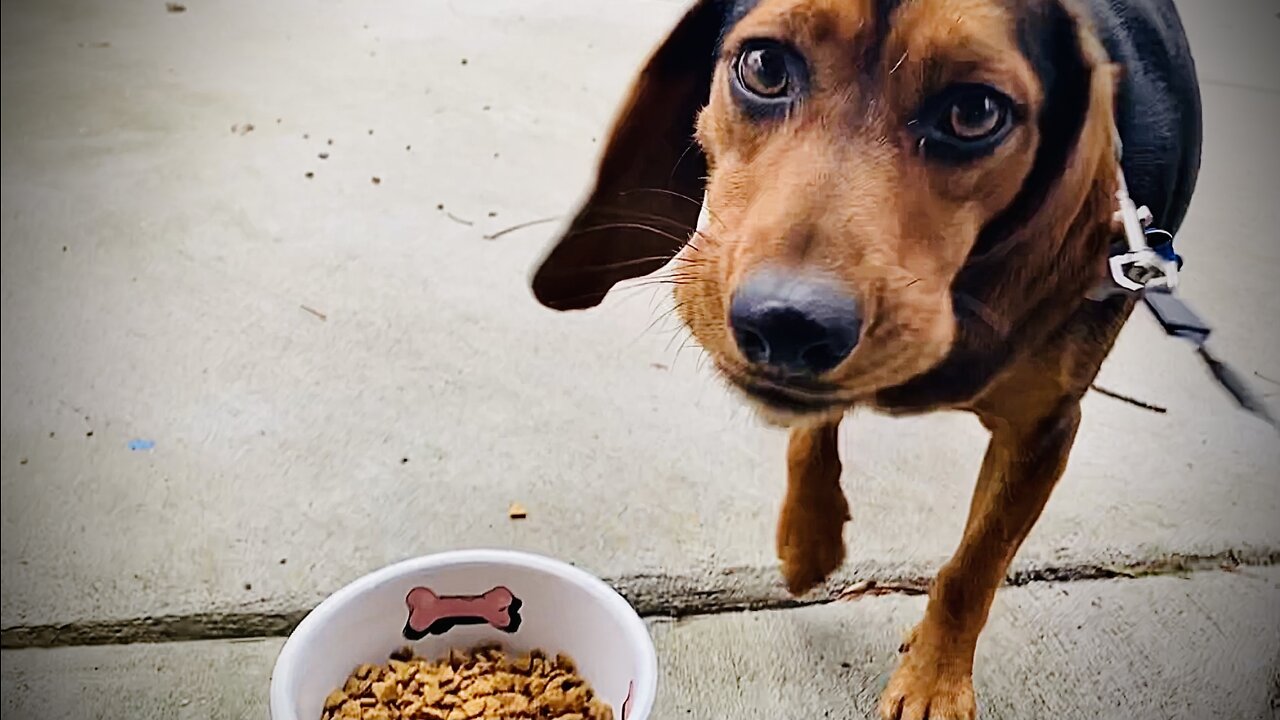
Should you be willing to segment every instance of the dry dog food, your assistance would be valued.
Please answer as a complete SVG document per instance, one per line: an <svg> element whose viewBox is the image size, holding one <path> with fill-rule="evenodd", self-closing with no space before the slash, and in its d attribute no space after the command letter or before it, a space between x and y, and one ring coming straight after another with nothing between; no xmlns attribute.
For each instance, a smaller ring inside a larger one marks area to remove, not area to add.
<svg viewBox="0 0 1280 720"><path fill-rule="evenodd" d="M613 712L577 674L573 660L562 654L552 659L537 651L514 658L491 646L464 652L455 650L442 660L432 661L414 655L409 647L393 653L387 665L360 665L341 688L333 691L326 700L321 720L545 720L613 720Z"/></svg>

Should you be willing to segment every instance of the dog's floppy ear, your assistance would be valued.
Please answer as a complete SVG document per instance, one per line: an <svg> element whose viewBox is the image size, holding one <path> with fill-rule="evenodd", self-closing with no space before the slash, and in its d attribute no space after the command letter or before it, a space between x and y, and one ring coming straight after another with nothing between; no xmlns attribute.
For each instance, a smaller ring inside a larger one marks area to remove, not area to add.
<svg viewBox="0 0 1280 720"><path fill-rule="evenodd" d="M583 309L598 305L616 282L650 273L663 265L685 244L696 226L707 168L706 160L693 138L697 114L707 102L722 21L721 0L698 0L647 61L623 104L604 150L595 184L590 195L542 261L532 280L533 293L542 304L557 310Z"/></svg>
<svg viewBox="0 0 1280 720"><path fill-rule="evenodd" d="M1115 70L1089 22L1077 13L1072 0L1046 0L1027 4L1019 26L1020 43L1041 82L1045 98L1036 122L1039 136L1038 150L1030 171L1013 203L983 229L973 253L975 259L988 255L1004 256L1022 241L1038 243L1031 253L1054 252L1043 243L1065 240L1082 213L1094 210L1086 205L1114 186L1116 167L1113 152Z"/></svg>

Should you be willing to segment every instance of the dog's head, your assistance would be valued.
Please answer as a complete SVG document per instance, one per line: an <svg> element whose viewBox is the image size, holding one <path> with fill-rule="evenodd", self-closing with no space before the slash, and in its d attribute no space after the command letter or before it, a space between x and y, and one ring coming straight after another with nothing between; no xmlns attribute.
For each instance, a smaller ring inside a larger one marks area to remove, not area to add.
<svg viewBox="0 0 1280 720"><path fill-rule="evenodd" d="M1078 298L1101 268L1115 171L1111 134L1113 75L1089 26L1060 0L702 0L691 9L645 65L614 127L593 193L533 277L538 300L558 310L594 307L618 281L654 272L674 258L671 279L680 316L724 376L779 420L830 414L920 377L955 352L995 351L1041 320L1050 299L1066 292Z"/></svg>

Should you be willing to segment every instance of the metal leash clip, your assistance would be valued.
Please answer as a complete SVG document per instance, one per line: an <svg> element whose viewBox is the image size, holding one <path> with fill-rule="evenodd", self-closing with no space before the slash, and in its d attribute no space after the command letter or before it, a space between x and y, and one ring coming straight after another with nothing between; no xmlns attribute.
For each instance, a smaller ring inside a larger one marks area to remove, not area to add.
<svg viewBox="0 0 1280 720"><path fill-rule="evenodd" d="M1109 258L1111 275L1116 285L1133 292L1149 289L1164 289L1171 290L1177 287L1179 264L1176 257L1158 252L1148 244L1146 236L1152 220L1151 211L1145 206L1137 207L1129 194L1123 170L1118 173L1118 186L1116 197L1119 207L1114 217L1122 224L1129 251Z"/></svg>

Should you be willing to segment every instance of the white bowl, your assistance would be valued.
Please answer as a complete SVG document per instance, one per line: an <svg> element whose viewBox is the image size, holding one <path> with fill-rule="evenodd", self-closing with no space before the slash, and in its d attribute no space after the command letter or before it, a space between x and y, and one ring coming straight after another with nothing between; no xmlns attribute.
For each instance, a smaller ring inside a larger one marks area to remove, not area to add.
<svg viewBox="0 0 1280 720"><path fill-rule="evenodd" d="M428 659L439 657L451 650L496 643L513 653L542 649L550 655L563 652L575 659L580 674L613 710L616 720L648 720L655 698L657 679L656 654L646 626L631 606L619 594L598 579L570 565L538 555L506 550L467 550L425 556L395 564L358 579L321 602L294 630L279 654L271 677L270 706L272 720L320 720L326 695L342 685L360 663L385 663L390 653L406 644ZM412 600L417 612L410 612L410 592L417 589Z"/></svg>

